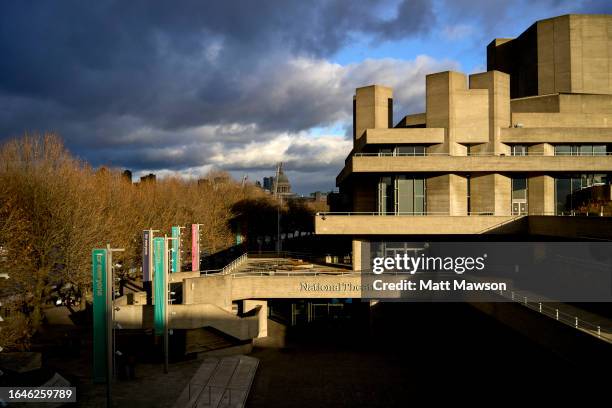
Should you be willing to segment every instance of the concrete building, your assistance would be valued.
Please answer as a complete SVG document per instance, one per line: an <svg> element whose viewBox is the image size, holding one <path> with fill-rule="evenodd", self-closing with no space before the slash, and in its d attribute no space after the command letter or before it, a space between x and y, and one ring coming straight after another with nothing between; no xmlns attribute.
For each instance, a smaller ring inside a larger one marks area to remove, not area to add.
<svg viewBox="0 0 612 408"><path fill-rule="evenodd" d="M487 72L468 75L457 72L434 73L426 76L426 112L405 116L393 127L393 89L379 85L357 88L353 101L353 148L336 180L345 204L329 213L320 213L315 220L316 234L347 235L353 236L353 260L358 259L359 242L387 236L426 235L469 235L499 231L521 218L538 217L539 229L574 215L612 215L610 188L612 169L612 15L566 15L536 22L516 39L495 39L487 48Z"/></svg>

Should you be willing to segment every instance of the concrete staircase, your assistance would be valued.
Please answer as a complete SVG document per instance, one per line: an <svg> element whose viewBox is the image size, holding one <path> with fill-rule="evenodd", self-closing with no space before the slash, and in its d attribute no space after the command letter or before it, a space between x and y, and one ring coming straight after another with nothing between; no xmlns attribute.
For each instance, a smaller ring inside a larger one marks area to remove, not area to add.
<svg viewBox="0 0 612 408"><path fill-rule="evenodd" d="M235 407L244 407L259 363L258 359L247 356L232 356L219 358L211 357L205 359L196 373L187 385L175 403L173 408L196 407L200 408Z"/></svg>

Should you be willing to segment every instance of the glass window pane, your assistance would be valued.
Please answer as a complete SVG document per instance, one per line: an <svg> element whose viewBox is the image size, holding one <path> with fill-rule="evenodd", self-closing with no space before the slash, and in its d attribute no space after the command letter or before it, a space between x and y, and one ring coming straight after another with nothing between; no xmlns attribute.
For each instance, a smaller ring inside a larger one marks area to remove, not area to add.
<svg viewBox="0 0 612 408"><path fill-rule="evenodd" d="M512 181L512 199L526 199L527 197L527 182L526 178L513 178Z"/></svg>
<svg viewBox="0 0 612 408"><path fill-rule="evenodd" d="M606 155L606 145L597 145L593 146L593 154L596 155Z"/></svg>
<svg viewBox="0 0 612 408"><path fill-rule="evenodd" d="M413 188L413 178L407 179L401 176L396 180L397 196L397 209L398 213L402 214L411 215L414 210L413 203L414 197Z"/></svg>
<svg viewBox="0 0 612 408"><path fill-rule="evenodd" d="M397 146L395 150L397 156L401 156L414 155L414 147L410 146Z"/></svg>
<svg viewBox="0 0 612 408"><path fill-rule="evenodd" d="M579 154L582 155L593 155L593 146L591 145L580 145L579 150Z"/></svg>
<svg viewBox="0 0 612 408"><path fill-rule="evenodd" d="M390 177L381 177L378 187L378 210L380 214L387 214L393 212L393 188Z"/></svg>
<svg viewBox="0 0 612 408"><path fill-rule="evenodd" d="M425 154L425 146L414 146L415 155L418 156L424 156Z"/></svg>
<svg viewBox="0 0 612 408"><path fill-rule="evenodd" d="M556 145L555 148L555 155L570 155L571 153L571 147L568 145Z"/></svg>
<svg viewBox="0 0 612 408"><path fill-rule="evenodd" d="M512 154L516 156L523 156L527 154L527 150L526 146L522 145L514 145L513 147Z"/></svg>
<svg viewBox="0 0 612 408"><path fill-rule="evenodd" d="M557 215L567 214L571 207L571 179L567 178L558 178L555 183L556 201L556 205Z"/></svg>

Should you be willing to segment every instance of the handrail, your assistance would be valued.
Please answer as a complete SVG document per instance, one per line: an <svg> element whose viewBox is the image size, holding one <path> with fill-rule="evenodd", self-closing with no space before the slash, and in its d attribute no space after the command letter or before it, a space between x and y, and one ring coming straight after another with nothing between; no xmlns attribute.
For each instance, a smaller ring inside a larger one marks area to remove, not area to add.
<svg viewBox="0 0 612 408"><path fill-rule="evenodd" d="M241 255L222 268L216 269L212 269L200 271L200 275L206 275L214 273L219 274L228 274L239 266L246 261L247 257L247 253L246 252Z"/></svg>
<svg viewBox="0 0 612 408"><path fill-rule="evenodd" d="M533 310L567 325L592 335L604 341L612 344L612 327L604 328L602 337L602 329L601 325L590 322L578 316L563 312L556 308L551 307L540 301L529 300L527 295L518 291L505 291L510 293L505 295L503 290L500 290L500 295Z"/></svg>
<svg viewBox="0 0 612 408"><path fill-rule="evenodd" d="M410 153L380 152L356 152L351 155L354 157L415 157L438 156L461 157L524 157L528 156L549 157L557 157L561 156L564 157L568 156L573 157L600 157L611 156L612 152L605 152L594 154L544 154L544 152L526 152L523 154L511 154L488 152L471 152L464 154L451 154L447 152L432 152Z"/></svg>
<svg viewBox="0 0 612 408"><path fill-rule="evenodd" d="M318 212L314 215L323 217L330 216L346 216L359 215L382 216L443 216L454 217L477 216L506 217L533 216L555 216L588 217L607 217L612 216L612 213L603 212L595 213L583 213L575 211L571 212L558 214L555 212L529 212L525 214L519 214L515 213L503 215L495 215L493 211L473 212L469 212L465 214L457 215L450 214L449 212L431 212L427 211L423 212L397 212L384 213L375 211L369 212L341 212Z"/></svg>
<svg viewBox="0 0 612 408"><path fill-rule="evenodd" d="M517 220L522 218L526 216L525 214L520 214L522 215L514 215L513 218L506 220L492 226L486 228L480 231L479 234L482 234L493 230L503 226L514 222Z"/></svg>

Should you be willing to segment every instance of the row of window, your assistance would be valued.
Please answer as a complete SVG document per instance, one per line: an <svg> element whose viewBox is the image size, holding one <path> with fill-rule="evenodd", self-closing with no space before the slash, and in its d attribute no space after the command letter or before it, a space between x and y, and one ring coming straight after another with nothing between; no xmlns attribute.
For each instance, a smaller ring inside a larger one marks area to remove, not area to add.
<svg viewBox="0 0 612 408"><path fill-rule="evenodd" d="M377 210L379 214L414 215L427 215L426 200L426 182L424 177L407 175L380 177L378 185ZM555 177L555 206L557 215L566 214L575 210L584 198L583 192L585 188L600 185L612 184L612 175L602 174L580 174ZM511 213L516 214L526 214L528 202L528 184L527 177L512 177L511 184ZM467 176L467 211L471 213L471 178Z"/></svg>
<svg viewBox="0 0 612 408"><path fill-rule="evenodd" d="M554 145L554 154L558 156L591 156L606 155L612 152L612 149L605 144L568 144L564 145ZM402 146L379 148L378 153L382 156L426 156L426 146L422 145L403 145ZM528 155L528 145L511 145L511 156L524 156ZM468 154L472 154L472 146L468 146Z"/></svg>

